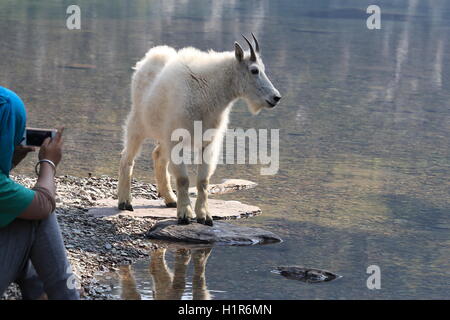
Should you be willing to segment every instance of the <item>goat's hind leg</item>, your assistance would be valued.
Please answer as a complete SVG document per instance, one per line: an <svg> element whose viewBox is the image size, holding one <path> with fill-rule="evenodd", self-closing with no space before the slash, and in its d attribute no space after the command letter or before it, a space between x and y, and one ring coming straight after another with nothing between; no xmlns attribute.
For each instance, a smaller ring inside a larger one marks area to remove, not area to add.
<svg viewBox="0 0 450 320"><path fill-rule="evenodd" d="M155 175L159 194L164 200L167 207L177 207L177 202L176 204L177 199L172 189L170 182L170 176L168 172L168 167L169 161L166 153L162 146L158 144L153 151L152 154L154 165Z"/></svg>
<svg viewBox="0 0 450 320"><path fill-rule="evenodd" d="M134 164L134 160L139 152L142 143L144 138L140 133L139 135L137 128L132 125L128 125L126 129L126 136L125 143L120 162L119 174L118 193L118 206L119 210L126 210L133 211L133 208L131 204L131 183L132 175Z"/></svg>

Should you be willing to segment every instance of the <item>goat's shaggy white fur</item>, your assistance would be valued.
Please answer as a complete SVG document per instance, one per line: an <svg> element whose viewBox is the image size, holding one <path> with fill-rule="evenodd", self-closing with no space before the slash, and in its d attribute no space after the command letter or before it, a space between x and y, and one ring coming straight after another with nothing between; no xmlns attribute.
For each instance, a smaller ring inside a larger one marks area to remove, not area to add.
<svg viewBox="0 0 450 320"><path fill-rule="evenodd" d="M264 74L264 66L259 56L251 58L249 54L245 55L240 46L235 42L235 52L204 52L191 47L177 51L169 46L160 46L150 49L142 60L137 63L132 79L132 107L125 124L124 147L120 164L118 197L120 209L132 210L130 188L134 160L144 139L151 138L158 143L153 152L154 167L159 193L164 199L167 206L177 206L177 215L181 223L188 223L189 219L194 217L188 194L189 181L185 164L173 164L170 156L172 148L179 141L171 141L171 135L174 130L183 128L193 133L194 121L202 121L203 130L217 129L216 134L210 142L205 142L200 146L193 146L204 152L207 146L209 151L202 155L205 160L199 167L197 181L198 196L195 207L195 212L198 222L212 225L212 219L207 210L207 185L216 165L223 134L227 126L229 111L234 101L241 97L247 100L251 112L256 113L263 107L273 107L279 99L279 94ZM170 183L169 169L176 179L177 196L173 193ZM258 67L258 76L250 70Z"/></svg>

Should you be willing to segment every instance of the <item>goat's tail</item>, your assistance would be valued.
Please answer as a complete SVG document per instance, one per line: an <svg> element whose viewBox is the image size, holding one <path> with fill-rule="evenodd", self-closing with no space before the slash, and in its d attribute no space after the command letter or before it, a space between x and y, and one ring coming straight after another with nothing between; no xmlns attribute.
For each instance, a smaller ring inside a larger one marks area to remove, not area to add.
<svg viewBox="0 0 450 320"><path fill-rule="evenodd" d="M167 46L158 46L150 49L142 60L138 61L135 67L133 68L135 71L132 77L132 86L131 86L133 105L135 106L141 102L142 95L153 82L156 77L170 59L178 54L174 48Z"/></svg>

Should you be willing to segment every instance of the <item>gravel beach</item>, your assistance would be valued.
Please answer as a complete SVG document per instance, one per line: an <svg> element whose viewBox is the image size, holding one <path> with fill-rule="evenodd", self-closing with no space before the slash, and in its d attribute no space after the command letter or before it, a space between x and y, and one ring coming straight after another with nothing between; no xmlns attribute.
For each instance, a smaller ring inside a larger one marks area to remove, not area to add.
<svg viewBox="0 0 450 320"><path fill-rule="evenodd" d="M112 197L116 197L117 180L106 176L82 178L67 176L56 177L57 187L57 207L56 212L63 236L68 255L75 275L81 285L81 299L110 299L114 298L109 294L111 288L99 284L95 277L100 273L117 271L120 265L130 264L138 259L147 257L151 250L156 249L156 245L149 243L144 234L156 223L155 219L134 217L119 215L111 217L96 217L86 214L88 208L95 205L96 200ZM132 187L132 195L151 199L157 199L157 192L154 185L133 180ZM13 283L0 299L20 299L20 293ZM12 176L14 180L28 187L33 187L37 179L24 176Z"/></svg>

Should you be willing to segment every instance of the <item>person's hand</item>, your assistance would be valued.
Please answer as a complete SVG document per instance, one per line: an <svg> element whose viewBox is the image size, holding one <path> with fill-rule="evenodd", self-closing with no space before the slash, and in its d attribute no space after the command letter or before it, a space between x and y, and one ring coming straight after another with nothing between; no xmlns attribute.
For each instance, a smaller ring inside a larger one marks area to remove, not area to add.
<svg viewBox="0 0 450 320"><path fill-rule="evenodd" d="M32 146L25 146L19 145L15 147L12 161L13 167L15 167L26 157L29 152L35 152L36 150L36 148Z"/></svg>
<svg viewBox="0 0 450 320"><path fill-rule="evenodd" d="M53 139L49 138L46 138L40 148L39 155L39 160L46 159L50 160L57 166L61 160L62 156L62 150L63 142L62 135L65 128L60 128Z"/></svg>

